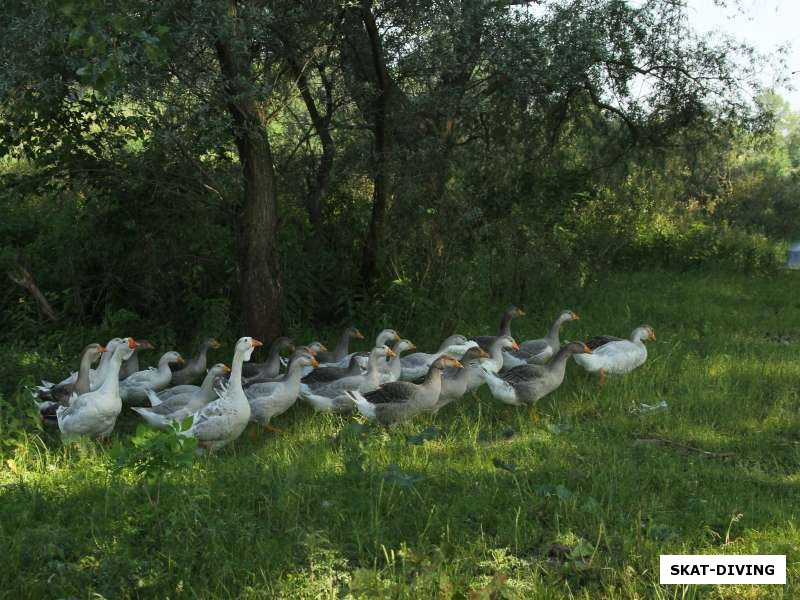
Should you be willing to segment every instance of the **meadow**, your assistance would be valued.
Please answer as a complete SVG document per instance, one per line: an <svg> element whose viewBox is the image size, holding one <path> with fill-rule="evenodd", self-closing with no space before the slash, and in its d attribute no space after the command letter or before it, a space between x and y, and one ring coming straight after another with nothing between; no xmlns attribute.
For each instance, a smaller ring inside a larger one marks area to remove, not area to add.
<svg viewBox="0 0 800 600"><path fill-rule="evenodd" d="M609 378L603 387L572 363L563 386L539 403L533 415L495 403L484 386L478 400L468 397L440 412L386 431L351 418L315 414L301 403L273 423L281 433L248 432L228 450L165 468L159 478L116 464L113 451L95 442L65 448L54 433L16 422L12 444L8 414L28 397L20 385L44 374L20 347L13 369L19 381L3 381L0 389L17 389L6 397L0 481L0 598L477 598L800 598L800 359L800 273L782 273L769 277L690 271L607 275L582 289L559 292L513 324L517 339L539 337L560 308L574 309L582 320L566 325L561 339L582 339L601 332L622 335L646 321L658 335L645 365L625 378ZM659 554L787 554L787 586L661 586L658 581ZM437 344L424 327L390 323L422 348ZM114 433L118 448L128 445L139 420L125 414ZM496 326L494 314L461 325L461 333L478 334ZM228 360L233 336L213 360ZM362 323L365 334L381 324Z"/></svg>

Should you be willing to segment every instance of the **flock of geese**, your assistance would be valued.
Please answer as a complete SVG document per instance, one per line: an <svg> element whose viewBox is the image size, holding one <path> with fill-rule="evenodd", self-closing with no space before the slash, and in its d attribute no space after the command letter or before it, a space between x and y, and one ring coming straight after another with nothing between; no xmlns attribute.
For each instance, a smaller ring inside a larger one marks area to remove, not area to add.
<svg viewBox="0 0 800 600"><path fill-rule="evenodd" d="M562 384L569 356L588 371L597 373L602 383L607 374L627 374L647 360L646 340L655 340L654 330L647 324L636 328L628 339L604 335L583 342L559 343L561 325L579 318L573 311L562 311L545 337L518 344L511 335L511 320L526 314L514 305L504 312L498 334L468 339L461 335L451 335L433 353L415 352L401 356L405 352L416 350L416 346L392 329L381 330L370 353L349 351L350 340L365 338L357 328L347 328L331 352L319 341L295 348L288 338L275 339L263 363L248 363L254 350L264 344L251 337L242 337L236 342L231 366L217 363L207 370L207 351L221 346L214 338L204 340L197 355L187 362L175 350L162 354L157 367L140 370L138 356L141 351L154 349L148 341L114 337L104 346L94 342L83 350L78 371L57 384L45 381L31 391L45 423L57 424L65 441L76 436L109 437L123 408L128 406L156 428L166 428L192 415L191 425L179 433L196 438L200 447L212 451L237 439L251 421L272 431L271 421L301 398L319 412L357 413L386 427L425 412L436 412L486 383L494 399L513 406L531 406ZM281 352L292 352L287 362ZM91 366L100 358L97 368Z"/></svg>

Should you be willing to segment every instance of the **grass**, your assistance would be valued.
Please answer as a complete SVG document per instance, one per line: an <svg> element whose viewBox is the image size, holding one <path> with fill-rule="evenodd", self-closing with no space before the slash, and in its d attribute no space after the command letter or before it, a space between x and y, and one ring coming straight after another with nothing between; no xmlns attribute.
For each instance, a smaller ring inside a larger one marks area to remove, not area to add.
<svg viewBox="0 0 800 600"><path fill-rule="evenodd" d="M530 315L513 323L518 338L539 337L560 308L573 308L583 320L565 326L564 337L579 338L598 333L624 334L643 321L653 324L658 336L645 366L624 378L610 378L603 389L571 363L564 386L540 403L534 416L493 403L484 387L479 402L467 397L431 421L426 417L387 432L346 419L316 414L300 404L274 423L285 431L277 435L244 436L230 449L169 472L157 483L114 468L108 451L95 443L65 449L51 433L29 433L8 451L0 472L0 597L323 598L335 597L450 598L792 598L800 596L800 493L800 364L796 350L800 337L800 278L793 272L766 279L720 274L639 273L611 276L579 293L554 297L543 315ZM660 553L787 554L787 586L660 586L657 579ZM631 413L631 407L667 401L668 410L650 414ZM129 415L120 422L118 440L127 440L138 421ZM400 332L413 339L418 332L409 327Z"/></svg>

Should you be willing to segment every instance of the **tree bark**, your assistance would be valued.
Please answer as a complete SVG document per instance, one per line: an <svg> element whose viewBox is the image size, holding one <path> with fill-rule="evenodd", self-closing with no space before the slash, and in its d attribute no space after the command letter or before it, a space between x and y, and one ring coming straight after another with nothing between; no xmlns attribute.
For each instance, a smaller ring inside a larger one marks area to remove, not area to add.
<svg viewBox="0 0 800 600"><path fill-rule="evenodd" d="M33 276L24 264L21 251L18 251L15 264L14 269L8 272L8 276L13 282L27 290L36 303L39 313L47 319L51 321L57 321L56 313L37 285Z"/></svg>
<svg viewBox="0 0 800 600"><path fill-rule="evenodd" d="M232 132L241 165L244 187L242 205L237 217L238 237L238 261L240 282L242 333L268 342L282 334L284 294L277 242L277 208L274 164L267 132L267 125L263 108L246 86L253 81L251 58L246 50L247 46L242 37L236 3L232 0L229 4L229 11L231 39L216 39L216 50L228 99L227 108L232 120Z"/></svg>

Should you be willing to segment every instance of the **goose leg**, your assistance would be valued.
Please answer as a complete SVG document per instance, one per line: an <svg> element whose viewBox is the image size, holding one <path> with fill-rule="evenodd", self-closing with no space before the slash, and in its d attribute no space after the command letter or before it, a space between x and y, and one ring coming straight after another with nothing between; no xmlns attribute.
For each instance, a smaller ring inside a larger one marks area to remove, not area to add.
<svg viewBox="0 0 800 600"><path fill-rule="evenodd" d="M605 369L600 369L598 372L599 378L599 382L600 386L603 386L605 382L606 378L606 373Z"/></svg>
<svg viewBox="0 0 800 600"><path fill-rule="evenodd" d="M281 430L274 427L268 421L268 423L264 425L264 430L268 432L275 433L281 433Z"/></svg>

